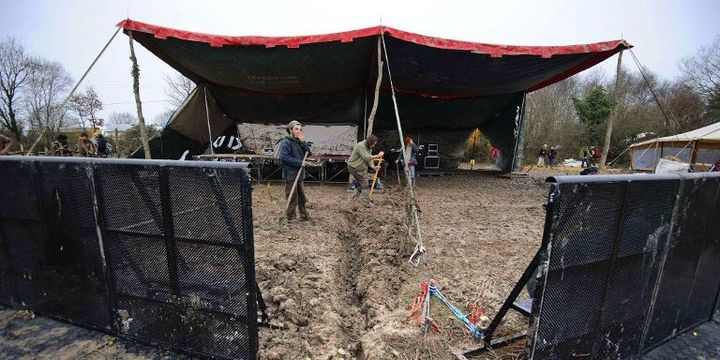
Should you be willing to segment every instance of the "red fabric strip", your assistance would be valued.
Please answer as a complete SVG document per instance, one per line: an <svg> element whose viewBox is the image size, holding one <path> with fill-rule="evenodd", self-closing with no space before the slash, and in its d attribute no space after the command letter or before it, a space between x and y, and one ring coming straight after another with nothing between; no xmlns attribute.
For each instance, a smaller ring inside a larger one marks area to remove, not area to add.
<svg viewBox="0 0 720 360"><path fill-rule="evenodd" d="M349 42L357 38L373 36L379 36L382 31L397 39L439 49L456 50L464 50L499 57L507 55L534 55L546 58L557 55L603 52L633 47L629 43L623 40L617 40L587 44L559 46L526 46L487 44L445 39L417 34L383 26L378 26L345 32L316 35L281 37L245 36L234 36L214 35L187 31L159 26L128 19L116 24L126 30L137 31L154 35L157 39L165 39L169 37L190 41L203 42L213 47L248 45L260 45L268 47L285 46L293 49L305 44L337 41Z"/></svg>

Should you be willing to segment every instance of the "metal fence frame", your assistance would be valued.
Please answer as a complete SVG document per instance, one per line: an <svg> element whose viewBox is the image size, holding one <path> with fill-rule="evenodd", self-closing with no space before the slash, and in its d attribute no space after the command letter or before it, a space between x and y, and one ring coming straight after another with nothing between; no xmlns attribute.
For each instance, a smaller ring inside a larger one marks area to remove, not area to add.
<svg viewBox="0 0 720 360"><path fill-rule="evenodd" d="M76 325L202 357L255 359L258 350L257 307L261 299L255 279L251 202L251 187L246 167L237 163L200 161L71 158L0 156L2 193L0 208L0 302L12 307L28 309ZM138 277L154 259L167 266L154 274L169 280L156 282L161 291L138 293L126 286L118 269L131 269ZM128 174L139 203L131 201L123 205L136 207L120 215L110 207L114 198L125 200L119 189L105 183L118 174ZM147 323L165 316L171 326L169 335L151 331L150 337L128 331L142 320L140 314L157 317ZM111 221L130 221L135 210L153 214L147 223L162 227L159 231L132 231L112 226ZM216 268L203 270L188 261L188 255L199 249L201 254L214 254ZM155 244L165 252L145 254L118 239L130 239L137 242L139 238L151 239L142 244ZM203 209L186 209L198 195L192 191L202 188L208 198ZM80 209L79 221L62 206L77 207L78 198L91 203ZM200 333L192 325L206 329L236 329L232 334ZM202 228L211 210L218 216L212 217L219 229ZM198 291L206 297L183 291L209 281L209 285ZM133 265L139 254L128 255L132 251L140 252L149 262ZM146 305L130 310L118 304L122 302ZM185 234L178 234L176 226L181 226ZM15 234L30 234L31 240ZM219 301L226 296L231 303ZM92 283L82 288L83 281ZM143 170L145 178L136 174ZM228 284L228 279L240 281Z"/></svg>
<svg viewBox="0 0 720 360"><path fill-rule="evenodd" d="M719 311L720 267L720 218L720 173L695 173L678 175L570 176L547 179L552 182L548 201L543 245L539 252L539 282L533 293L534 298L527 344L527 355L531 358L554 358L568 356L627 358L641 355L682 333L711 319ZM605 214L607 222L592 222L590 206L606 206L600 213ZM665 201L665 208L657 210L657 200ZM573 240L577 247L568 250L564 247ZM657 233L648 233L655 226ZM706 217L699 216L704 210Z"/></svg>

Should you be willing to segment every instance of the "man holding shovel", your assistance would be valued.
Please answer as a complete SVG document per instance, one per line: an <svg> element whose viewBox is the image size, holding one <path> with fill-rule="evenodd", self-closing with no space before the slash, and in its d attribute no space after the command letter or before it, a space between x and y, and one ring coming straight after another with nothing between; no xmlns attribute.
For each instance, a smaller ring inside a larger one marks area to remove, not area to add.
<svg viewBox="0 0 720 360"><path fill-rule="evenodd" d="M356 144L347 162L348 166L348 171L353 179L353 184L355 188L355 193L352 198L357 198L367 204L369 203L369 197L367 192L363 193L362 188L368 186L366 175L368 166L374 170L376 169L373 160L382 158L384 154L382 151L374 156L371 152L378 140L377 136L370 134L367 139Z"/></svg>
<svg viewBox="0 0 720 360"><path fill-rule="evenodd" d="M298 208L301 220L306 221L311 220L305 206L307 201L304 189L304 180L305 174L304 170L306 157L310 155L310 148L309 144L305 142L301 123L293 119L287 126L286 130L288 134L281 142L279 146L279 158L282 163L282 176L285 183L285 191L288 202L286 210L286 217L289 222L294 221L296 214L296 207Z"/></svg>

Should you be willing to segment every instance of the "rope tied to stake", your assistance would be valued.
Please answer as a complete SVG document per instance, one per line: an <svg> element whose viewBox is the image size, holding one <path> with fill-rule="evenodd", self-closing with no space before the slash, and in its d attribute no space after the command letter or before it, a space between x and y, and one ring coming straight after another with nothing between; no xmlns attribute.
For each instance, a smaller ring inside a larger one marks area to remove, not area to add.
<svg viewBox="0 0 720 360"><path fill-rule="evenodd" d="M422 259L422 262L427 266L427 251L422 241L422 238L419 231L419 224L418 213L421 212L417 204L417 200L413 197L411 197L407 205L407 211L410 222L408 225L408 237L415 241L416 244L413 252L408 261L412 265L417 267Z"/></svg>

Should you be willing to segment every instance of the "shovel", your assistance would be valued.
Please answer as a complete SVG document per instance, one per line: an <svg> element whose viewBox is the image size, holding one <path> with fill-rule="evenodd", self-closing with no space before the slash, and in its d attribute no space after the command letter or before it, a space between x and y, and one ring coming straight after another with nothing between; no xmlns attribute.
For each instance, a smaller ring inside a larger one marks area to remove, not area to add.
<svg viewBox="0 0 720 360"><path fill-rule="evenodd" d="M299 178L303 172L303 170L305 166L305 162L309 153L310 152L306 152L303 158L301 166L295 178L294 182L287 200L286 209L286 213L289 209L290 203L296 189Z"/></svg>
<svg viewBox="0 0 720 360"><path fill-rule="evenodd" d="M378 162L375 169L375 172L370 190L369 195L370 197L373 193L374 189L378 176L381 166L380 166L383 160L384 159L377 159Z"/></svg>

